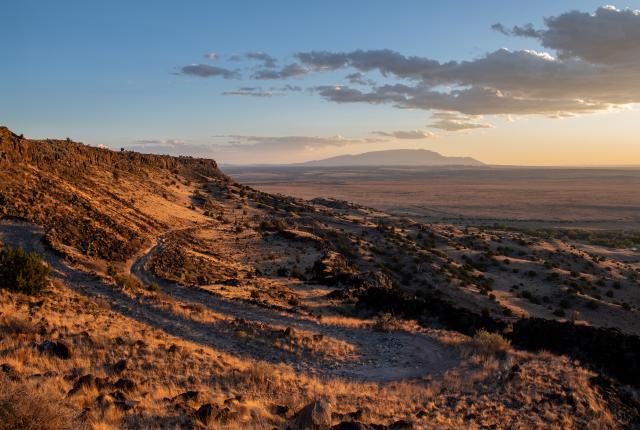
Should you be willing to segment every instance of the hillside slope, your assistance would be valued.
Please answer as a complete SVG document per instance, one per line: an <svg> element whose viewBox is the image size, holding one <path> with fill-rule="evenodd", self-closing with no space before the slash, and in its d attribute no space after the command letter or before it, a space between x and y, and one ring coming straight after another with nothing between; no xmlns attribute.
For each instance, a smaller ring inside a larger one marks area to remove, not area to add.
<svg viewBox="0 0 640 430"><path fill-rule="evenodd" d="M92 147L69 141L53 140L28 140L14 134L5 127L0 127L0 216L23 218L45 226L47 239L52 246L67 245L88 256L120 261L131 257L145 242L175 223L191 222L198 218L191 214L186 214L183 207L190 197L192 188L190 181L225 180L214 161L183 157L179 158L126 152L118 152ZM153 200L140 204L150 196Z"/></svg>
<svg viewBox="0 0 640 430"><path fill-rule="evenodd" d="M27 140L2 128L0 152L0 244L37 252L51 267L51 285L40 298L0 290L0 385L0 416L47 421L50 428L177 428L280 429L310 427L308 409L329 410L322 428L398 429L403 428L628 428L640 424L636 387L640 385L638 325L638 264L592 248L588 253L566 242L529 237L521 233L419 223L341 201L321 199L306 201L263 193L237 183L220 172L214 161L110 151L61 140Z"/></svg>

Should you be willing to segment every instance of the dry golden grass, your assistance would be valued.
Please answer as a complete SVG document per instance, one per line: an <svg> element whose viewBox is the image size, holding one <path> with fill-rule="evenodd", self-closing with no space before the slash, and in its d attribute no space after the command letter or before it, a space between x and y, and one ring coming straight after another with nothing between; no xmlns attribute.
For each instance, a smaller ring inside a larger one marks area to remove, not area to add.
<svg viewBox="0 0 640 430"><path fill-rule="evenodd" d="M47 420L52 429L87 427L95 429L144 428L180 428L193 421L193 413L202 404L209 403L228 406L231 413L231 421L213 427L224 429L262 429L283 428L292 412L282 416L275 413L277 404L296 411L312 400L328 396L339 415L361 410L363 422L387 423L408 417L421 426L446 429L492 426L499 428L617 428L620 424L608 409L607 404L588 382L591 374L568 360L548 354L532 354L513 351L503 339L483 332L471 339L441 331L438 336L467 351L467 359L440 377L381 383L312 376L288 366L241 358L178 338L109 310L103 300L87 299L61 285L46 295L44 304L36 310L32 299L4 292L0 293L0 311L2 328L16 334L5 338L0 347L0 364L10 365L20 382L4 383L3 400L13 399L8 413L15 417L35 407L34 420ZM111 380L124 377L135 381L136 389L125 393L128 411L113 398L113 390L89 386L66 398L80 376L87 374ZM30 345L61 336L73 345L73 358L64 360L42 354ZM190 390L198 391L197 399L183 404L169 399ZM124 372L115 374L113 364L125 357L129 364ZM21 394L31 389L37 405ZM56 419L45 419L53 409Z"/></svg>
<svg viewBox="0 0 640 430"><path fill-rule="evenodd" d="M72 407L63 399L61 393L54 388L48 383L34 383L13 381L0 374L0 430L63 430L75 428L75 420Z"/></svg>

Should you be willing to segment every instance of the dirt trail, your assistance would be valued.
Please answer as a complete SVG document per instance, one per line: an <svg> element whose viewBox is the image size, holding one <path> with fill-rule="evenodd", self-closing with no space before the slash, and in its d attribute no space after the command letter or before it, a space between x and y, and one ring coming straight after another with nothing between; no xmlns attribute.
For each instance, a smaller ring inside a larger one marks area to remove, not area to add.
<svg viewBox="0 0 640 430"><path fill-rule="evenodd" d="M291 327L295 329L308 331L348 343L354 347L354 358L344 361L324 360L279 349L268 342L238 337L234 329L224 322L206 323L192 320L127 296L117 288L95 276L72 267L63 258L44 245L42 228L29 223L3 220L0 224L0 241L18 247L41 254L52 268L52 276L60 279L70 288L86 296L106 298L110 303L113 311L160 329L171 335L238 356L275 363L284 362L299 370L322 376L375 381L387 381L418 377L439 373L457 364L457 356L451 349L422 333L390 332L381 332L366 328L326 324L294 313L286 313L249 304L245 302L225 299L214 293L201 288L186 287L157 279L144 268L146 260L164 244L164 236L159 237L157 243L131 264L131 273L145 283L157 282L166 294L182 304L199 304L230 318L241 318L249 323L258 323L273 327Z"/></svg>

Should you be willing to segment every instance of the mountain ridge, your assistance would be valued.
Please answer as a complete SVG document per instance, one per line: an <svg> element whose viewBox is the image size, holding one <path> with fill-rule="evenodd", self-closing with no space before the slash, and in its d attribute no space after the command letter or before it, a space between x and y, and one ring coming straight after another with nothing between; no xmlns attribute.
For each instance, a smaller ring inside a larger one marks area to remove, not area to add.
<svg viewBox="0 0 640 430"><path fill-rule="evenodd" d="M295 164L300 166L323 167L364 166L484 166L486 164L471 157L454 157L444 156L434 151L423 149L395 149L393 150L371 151L358 154L351 154L343 155L305 162Z"/></svg>

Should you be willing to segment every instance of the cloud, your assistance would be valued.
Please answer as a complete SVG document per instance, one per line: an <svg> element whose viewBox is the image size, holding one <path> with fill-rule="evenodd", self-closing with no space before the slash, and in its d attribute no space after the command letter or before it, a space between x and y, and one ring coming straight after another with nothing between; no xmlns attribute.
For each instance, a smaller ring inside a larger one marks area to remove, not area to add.
<svg viewBox="0 0 640 430"><path fill-rule="evenodd" d="M265 91L258 87L242 87L238 89L231 91L226 91L221 94L228 96L242 96L263 97L273 97L273 91Z"/></svg>
<svg viewBox="0 0 640 430"><path fill-rule="evenodd" d="M476 122L482 118L481 116L475 116L463 115L453 112L441 111L443 112L436 112L432 114L432 118L434 121L428 125L429 127L447 131L467 131L473 129L493 128L493 124L478 122Z"/></svg>
<svg viewBox="0 0 640 430"><path fill-rule="evenodd" d="M406 131L401 131L385 132L379 131L371 132L374 134L387 137L392 137L398 139L405 139L412 140L423 139L427 139L437 137L434 133L428 131L416 130L408 130Z"/></svg>
<svg viewBox="0 0 640 430"><path fill-rule="evenodd" d="M378 71L384 76L394 75L401 78L420 80L425 78L427 73L442 66L438 61L414 56L406 57L399 53L388 49L380 50L358 50L347 53L334 53L326 51L314 51L296 54L296 58L305 66L316 72L325 71L333 71L349 67L353 68L361 72Z"/></svg>
<svg viewBox="0 0 640 430"><path fill-rule="evenodd" d="M240 96L263 97L271 97L275 95L282 95L288 92L299 92L303 91L302 87L301 87L288 84L283 86L277 87L271 87L268 89L264 89L260 87L241 87L235 90L222 92L222 95L231 96Z"/></svg>
<svg viewBox="0 0 640 430"><path fill-rule="evenodd" d="M218 54L214 52L211 52L206 54L205 53L204 57L210 60L215 60L219 59L219 55Z"/></svg>
<svg viewBox="0 0 640 430"><path fill-rule="evenodd" d="M535 30L532 25L516 26L507 30L503 24L496 24L492 28L505 34L538 39L544 47L556 52L539 52L532 50L510 51L503 48L473 60L443 63L432 59L405 55L389 50L359 50L348 52L311 51L295 54L301 65L315 72L354 68L356 73L348 74L354 84L362 84L363 73L377 71L385 76L406 81L405 83L392 85L380 83L365 91L344 86L320 86L315 88L318 94L328 100L340 103L389 103L401 108L455 111L470 115L497 114L561 116L601 111L640 101L640 12L609 7L601 7L592 14L575 11L544 19L546 28Z"/></svg>
<svg viewBox="0 0 640 430"><path fill-rule="evenodd" d="M597 9L593 14L577 11L568 12L555 17L545 18L546 29L534 30L531 24L522 27L516 26L511 29L507 29L501 24L495 24L492 28L505 34L539 39L542 45L546 48L555 50L560 58L578 58L590 63L611 65L624 64L637 61L640 56L640 11L628 9L620 10L612 6L604 6Z"/></svg>
<svg viewBox="0 0 640 430"><path fill-rule="evenodd" d="M142 139L140 140L136 140L128 147L146 147L169 148L174 148L186 146L188 141L180 139Z"/></svg>
<svg viewBox="0 0 640 430"><path fill-rule="evenodd" d="M293 92L299 92L303 91L303 88L299 86L289 85L291 84L287 84L281 87L272 87L271 89L272 91Z"/></svg>
<svg viewBox="0 0 640 430"><path fill-rule="evenodd" d="M311 72L311 70L300 65L296 63L292 63L285 66L281 70L265 69L261 69L255 72L251 77L258 80L266 80L285 79L293 77L297 77L305 75Z"/></svg>
<svg viewBox="0 0 640 430"><path fill-rule="evenodd" d="M348 85L318 85L311 88L314 93L331 102L348 103L389 104L402 109L456 112L462 115L542 115L550 117L561 117L612 110L640 102L640 12L627 9L621 10L611 6L603 6L591 13L572 11L546 18L541 29L530 24L508 27L500 23L493 25L493 29L509 36L534 38L546 51L499 49L471 60L442 62L428 57L408 56L389 49L355 50L347 52L313 51L295 53L293 62L278 69L274 57L260 52L245 54L263 63L250 77L257 80L283 80L321 73L345 70ZM192 65L183 68L183 74L202 76L220 76L227 79L239 77L239 72L210 66ZM434 119L432 127L450 130L457 127L486 128L487 124L462 117L451 119ZM375 81L369 78L370 73L377 77Z"/></svg>
<svg viewBox="0 0 640 430"><path fill-rule="evenodd" d="M366 75L360 72L356 72L350 74L344 77L352 84L365 85L375 85L375 81L369 79L365 79Z"/></svg>
<svg viewBox="0 0 640 430"><path fill-rule="evenodd" d="M512 35L524 37L532 37L537 38L540 34L537 30L536 31L530 23L522 27L518 26L515 26L511 29L506 29L501 23L497 23L491 26L492 29L501 33L507 36L512 36Z"/></svg>
<svg viewBox="0 0 640 430"><path fill-rule="evenodd" d="M640 75L633 73L627 68L613 68L590 64L578 59L560 60L548 54L530 50L512 51L500 49L475 60L469 61L444 63L437 66L428 61L409 60L384 53L384 58L395 58L396 64L387 64L379 70L384 73L395 70L394 77L409 79L408 84L378 85L365 92L345 86L318 86L314 88L318 94L328 100L340 103L390 103L401 108L456 111L467 114L538 114L551 115L561 112L588 113L609 109L614 106L640 101ZM357 58L367 57L369 61L366 67L373 63L379 52L375 51L368 55L358 52Z"/></svg>
<svg viewBox="0 0 640 430"><path fill-rule="evenodd" d="M219 67L202 64L194 64L192 65L184 66L181 70L181 74L185 75L189 75L203 77L222 77L225 79L241 79L240 73L236 70L231 70Z"/></svg>
<svg viewBox="0 0 640 430"><path fill-rule="evenodd" d="M313 136L263 136L241 135L223 135L214 137L227 139L227 147L250 149L260 148L281 149L310 149L322 147L340 147L359 144L383 142L386 139L372 138L349 138L338 135L329 137Z"/></svg>
<svg viewBox="0 0 640 430"><path fill-rule="evenodd" d="M245 54L245 57L249 59L261 61L263 63L263 67L270 68L276 68L277 60L273 57L263 52L250 52Z"/></svg>

